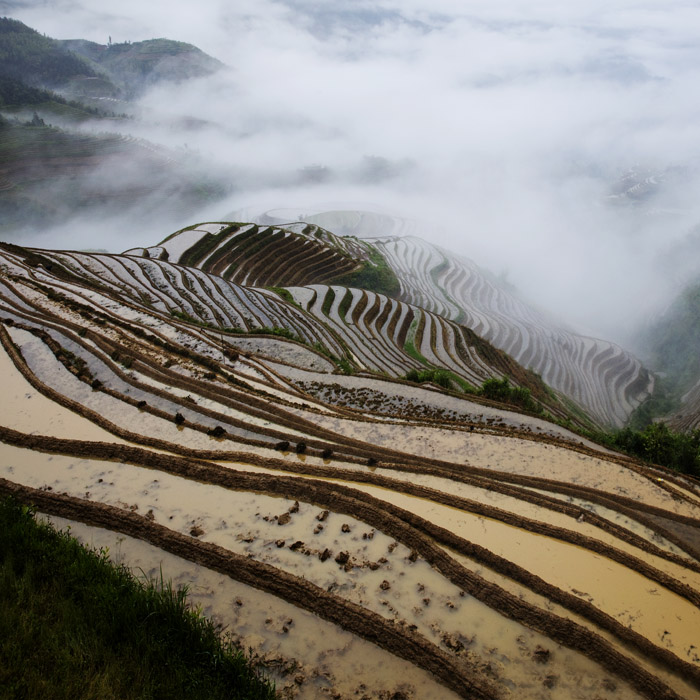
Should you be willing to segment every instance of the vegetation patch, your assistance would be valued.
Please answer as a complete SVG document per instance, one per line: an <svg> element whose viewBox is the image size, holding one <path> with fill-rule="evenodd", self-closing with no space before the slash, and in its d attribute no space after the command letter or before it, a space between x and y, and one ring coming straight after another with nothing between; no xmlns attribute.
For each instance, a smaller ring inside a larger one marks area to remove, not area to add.
<svg viewBox="0 0 700 700"><path fill-rule="evenodd" d="M404 350L409 356L423 364L429 366L430 364L426 358L419 352L415 345L415 335L419 322L419 318L414 318L410 326L406 335L406 339L404 345Z"/></svg>
<svg viewBox="0 0 700 700"><path fill-rule="evenodd" d="M289 290L283 287L270 286L266 288L275 293L287 302L299 308L301 308L298 302L296 302L293 296Z"/></svg>
<svg viewBox="0 0 700 700"><path fill-rule="evenodd" d="M431 382L440 386L446 389L449 389L451 385L451 378L450 373L445 370L439 369L424 369L422 370L412 369L403 376L406 380L418 383Z"/></svg>
<svg viewBox="0 0 700 700"><path fill-rule="evenodd" d="M480 395L492 400L514 405L533 413L542 413L543 409L533 398L530 390L524 387L512 386L508 378L505 377L499 380L494 378L486 380L479 391Z"/></svg>
<svg viewBox="0 0 700 700"><path fill-rule="evenodd" d="M369 260L363 262L360 269L344 275L333 280L335 284L364 289L396 298L400 293L400 284L395 273L381 253L375 248L368 244L368 250Z"/></svg>
<svg viewBox="0 0 700 700"><path fill-rule="evenodd" d="M700 429L682 433L673 431L662 421L647 425L643 430L636 430L630 427L615 432L589 432L584 434L599 443L634 457L684 473L700 477Z"/></svg>
<svg viewBox="0 0 700 700"><path fill-rule="evenodd" d="M465 319L465 313L463 308L451 297L446 288L439 284L439 279L443 272L445 272L449 266L449 262L444 258L441 263L430 269L430 277L435 287L440 290L448 302L455 306L458 310L457 316L453 320L458 324L462 324Z"/></svg>
<svg viewBox="0 0 700 700"><path fill-rule="evenodd" d="M352 294L348 288L345 293L339 305L338 311L340 318L344 320L351 305L353 299Z"/></svg>
<svg viewBox="0 0 700 700"><path fill-rule="evenodd" d="M244 654L216 629L215 625L187 603L187 589L174 589L169 581L139 581L124 567L111 564L107 550L87 550L68 534L36 521L33 510L11 499L0 500L0 685L2 697L64 700L155 698L224 698L273 700L275 688L256 671Z"/></svg>
<svg viewBox="0 0 700 700"><path fill-rule="evenodd" d="M331 308L335 299L335 293L333 289L329 287L323 301L322 307L322 311L323 315L328 316Z"/></svg>
<svg viewBox="0 0 700 700"><path fill-rule="evenodd" d="M656 382L654 396L643 403L631 417L629 424L632 428L641 429L650 424L655 417L666 415L678 409L683 395L696 384L700 376L700 355L697 350L700 345L700 283L687 287L674 302L666 314L646 334L642 341L648 355L650 366L664 377Z"/></svg>

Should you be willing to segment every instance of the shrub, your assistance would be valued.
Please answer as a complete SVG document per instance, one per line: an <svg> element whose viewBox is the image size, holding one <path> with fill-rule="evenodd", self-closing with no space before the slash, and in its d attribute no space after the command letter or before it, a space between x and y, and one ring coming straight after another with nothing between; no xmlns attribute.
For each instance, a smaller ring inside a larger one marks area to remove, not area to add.
<svg viewBox="0 0 700 700"><path fill-rule="evenodd" d="M431 382L440 386L446 389L449 389L451 385L451 377L448 371L440 369L425 369L423 370L411 369L404 375L404 379L417 383Z"/></svg>
<svg viewBox="0 0 700 700"><path fill-rule="evenodd" d="M542 413L542 408L537 402L533 400L530 390L523 387L515 387L511 386L507 376L499 380L492 377L484 382L478 393L486 398L504 403L508 403L522 408L528 411L536 413Z"/></svg>

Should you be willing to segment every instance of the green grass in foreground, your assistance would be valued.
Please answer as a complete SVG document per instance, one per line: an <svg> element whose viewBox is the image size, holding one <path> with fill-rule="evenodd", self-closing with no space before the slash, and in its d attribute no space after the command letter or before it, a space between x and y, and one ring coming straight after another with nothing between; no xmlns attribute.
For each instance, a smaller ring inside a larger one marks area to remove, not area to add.
<svg viewBox="0 0 700 700"><path fill-rule="evenodd" d="M111 564L105 551L86 550L73 538L35 520L32 510L11 499L0 499L0 699L58 700L165 699L274 699L273 685L259 677L243 653L221 637L212 623L187 605L186 590L174 590L168 582L141 583L124 567Z"/></svg>

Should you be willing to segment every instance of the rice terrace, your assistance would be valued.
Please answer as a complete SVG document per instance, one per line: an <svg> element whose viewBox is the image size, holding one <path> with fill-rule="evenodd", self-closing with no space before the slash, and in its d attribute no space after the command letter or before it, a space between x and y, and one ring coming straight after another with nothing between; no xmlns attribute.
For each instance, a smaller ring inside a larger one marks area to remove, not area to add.
<svg viewBox="0 0 700 700"><path fill-rule="evenodd" d="M700 697L700 484L697 470L672 470L598 440L621 427L655 390L655 377L635 357L613 343L576 334L528 306L472 262L412 235L338 235L350 213L335 212L318 221L202 222L120 254L38 249L0 242L0 339L4 397L0 404L0 493L34 505L38 515L149 578L161 577L188 588L189 602L221 626L275 682L278 698L672 699Z"/></svg>

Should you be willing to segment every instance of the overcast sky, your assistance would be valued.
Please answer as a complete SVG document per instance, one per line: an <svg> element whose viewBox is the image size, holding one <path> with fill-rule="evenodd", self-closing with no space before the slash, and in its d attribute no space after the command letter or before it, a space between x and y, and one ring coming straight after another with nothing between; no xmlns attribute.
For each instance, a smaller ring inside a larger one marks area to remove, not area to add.
<svg viewBox="0 0 700 700"><path fill-rule="evenodd" d="M432 222L441 230L433 239L507 276L525 295L595 333L623 337L627 319L641 320L695 263L689 231L699 222L697 195L700 136L700 3L679 0L556 2L549 0L396 0L362 1L180 0L0 1L0 10L55 38L87 38L102 43L165 37L193 43L230 67L219 76L175 89L161 89L144 98L144 136L177 149L186 146L218 171L230 172L237 189L229 201L209 213L213 219L238 209L291 207L303 212L327 205L360 206ZM608 198L629 169L651 179L654 195L634 207ZM298 181L297 169L312 165L328 167L328 182L314 185ZM182 116L195 116L209 125L191 134L178 126Z"/></svg>

